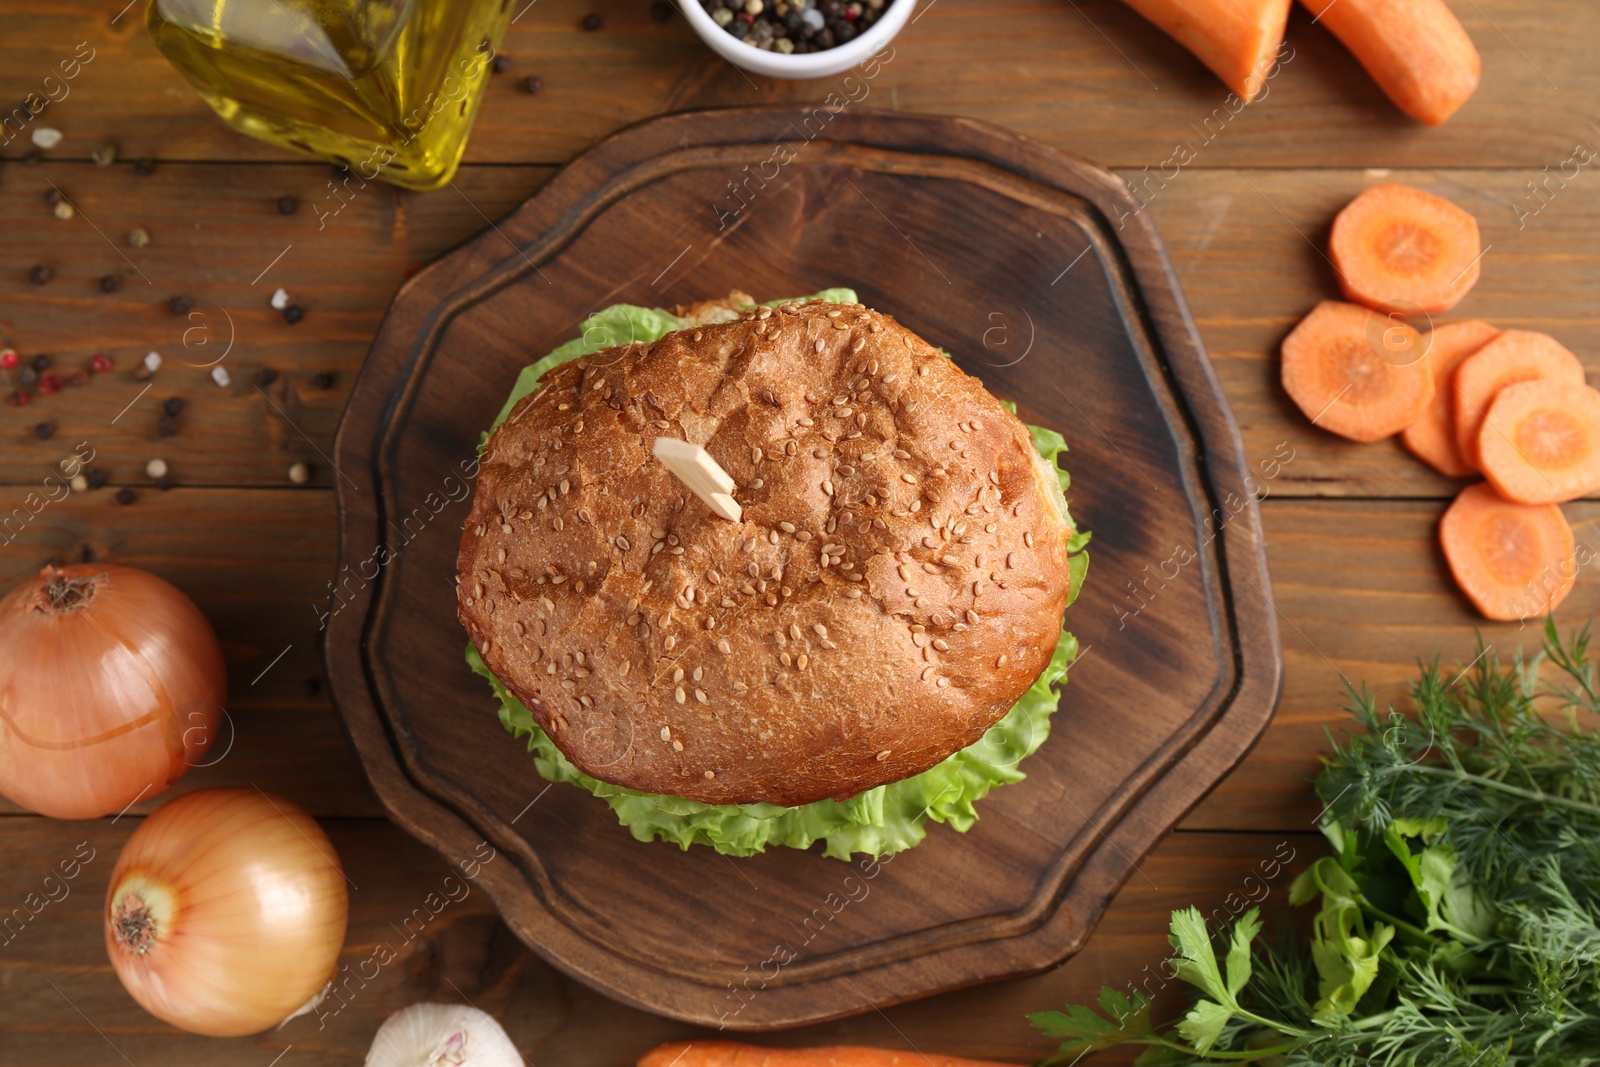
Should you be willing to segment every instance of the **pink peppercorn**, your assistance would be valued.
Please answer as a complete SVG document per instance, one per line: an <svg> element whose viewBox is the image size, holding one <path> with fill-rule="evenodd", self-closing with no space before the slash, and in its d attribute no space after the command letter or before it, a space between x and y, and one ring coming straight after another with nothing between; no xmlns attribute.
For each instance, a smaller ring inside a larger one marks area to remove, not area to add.
<svg viewBox="0 0 1600 1067"><path fill-rule="evenodd" d="M9 369L15 368L19 363L19 359L18 354L13 350L8 348L0 351L0 368Z"/></svg>
<svg viewBox="0 0 1600 1067"><path fill-rule="evenodd" d="M40 376L38 387L40 393L46 395L54 394L60 391L62 387L62 381L56 373L46 373Z"/></svg>
<svg viewBox="0 0 1600 1067"><path fill-rule="evenodd" d="M91 369L96 373L103 373L112 369L112 361L106 354L95 354L91 360Z"/></svg>

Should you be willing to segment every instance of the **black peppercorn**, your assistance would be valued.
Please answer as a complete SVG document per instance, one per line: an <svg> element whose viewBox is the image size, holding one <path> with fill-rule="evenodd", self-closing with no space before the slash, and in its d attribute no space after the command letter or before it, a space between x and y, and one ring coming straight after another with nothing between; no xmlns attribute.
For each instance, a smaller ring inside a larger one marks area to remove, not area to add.
<svg viewBox="0 0 1600 1067"><path fill-rule="evenodd" d="M298 305L291 304L283 309L282 314L285 321L291 325L299 323L304 317L304 310Z"/></svg>
<svg viewBox="0 0 1600 1067"><path fill-rule="evenodd" d="M509 58L503 55L497 54L493 59L491 68L493 73L504 73L510 69L511 64Z"/></svg>
<svg viewBox="0 0 1600 1067"><path fill-rule="evenodd" d="M601 29L603 25L603 17L598 13L591 12L582 19L581 25L584 30L592 32Z"/></svg>
<svg viewBox="0 0 1600 1067"><path fill-rule="evenodd" d="M168 474L163 474L154 480L154 483L157 488L163 491L169 490L174 487L175 483L172 475Z"/></svg>
<svg viewBox="0 0 1600 1067"><path fill-rule="evenodd" d="M280 215L288 216L293 215L298 211L298 201L293 195L285 195L277 199L277 209Z"/></svg>
<svg viewBox="0 0 1600 1067"><path fill-rule="evenodd" d="M53 424L46 422L41 422L36 424L33 431L36 438L40 440L49 440L54 436L55 430Z"/></svg>
<svg viewBox="0 0 1600 1067"><path fill-rule="evenodd" d="M542 90L543 86L542 78L535 76L530 76L525 79L524 84L525 89L530 95L537 94Z"/></svg>
<svg viewBox="0 0 1600 1067"><path fill-rule="evenodd" d="M130 505L136 500L136 495L133 489L127 487L123 487L116 492L115 499L119 505Z"/></svg>
<svg viewBox="0 0 1600 1067"><path fill-rule="evenodd" d="M191 303L183 296L179 295L171 297L167 303L168 308L171 314L176 315L186 315L191 309Z"/></svg>
<svg viewBox="0 0 1600 1067"><path fill-rule="evenodd" d="M117 291L120 287L120 280L118 276L114 274L109 274L102 277L99 282L99 287L102 292L107 293L112 293Z"/></svg>
<svg viewBox="0 0 1600 1067"><path fill-rule="evenodd" d="M320 372L314 376L313 383L317 389L325 390L331 387L334 383L334 375L329 372Z"/></svg>
<svg viewBox="0 0 1600 1067"><path fill-rule="evenodd" d="M104 487L107 483L107 478L105 474L101 469L90 467L84 472L89 486L92 490Z"/></svg>
<svg viewBox="0 0 1600 1067"><path fill-rule="evenodd" d="M139 158L134 167L135 174L142 176L148 176L154 173L155 169L155 161L149 156Z"/></svg>
<svg viewBox="0 0 1600 1067"><path fill-rule="evenodd" d="M278 373L275 369L268 367L259 369L255 379L257 385L264 387L270 385L278 379Z"/></svg>
<svg viewBox="0 0 1600 1067"><path fill-rule="evenodd" d="M49 206L54 207L62 199L59 191L56 187L52 186L43 192L43 200Z"/></svg>
<svg viewBox="0 0 1600 1067"><path fill-rule="evenodd" d="M177 419L171 414L163 414L157 419L156 430L159 437L173 437L178 431Z"/></svg>
<svg viewBox="0 0 1600 1067"><path fill-rule="evenodd" d="M53 273L50 268L42 264L37 264L29 269L28 276L30 282L37 286L41 286L47 283L51 278Z"/></svg>
<svg viewBox="0 0 1600 1067"><path fill-rule="evenodd" d="M163 408L167 415L176 416L181 412L184 404L182 398L174 396L166 399L163 403Z"/></svg>
<svg viewBox="0 0 1600 1067"><path fill-rule="evenodd" d="M32 369L36 371L45 371L51 364L51 358L46 354L39 354L34 357L31 362Z"/></svg>

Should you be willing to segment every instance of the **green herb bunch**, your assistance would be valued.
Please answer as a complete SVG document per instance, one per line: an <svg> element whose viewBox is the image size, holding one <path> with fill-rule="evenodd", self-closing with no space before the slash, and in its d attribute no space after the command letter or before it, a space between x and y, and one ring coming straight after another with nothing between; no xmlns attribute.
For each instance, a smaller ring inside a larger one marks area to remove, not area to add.
<svg viewBox="0 0 1600 1067"><path fill-rule="evenodd" d="M1260 1063L1286 1067L1353 1067L1370 1064L1434 1067L1562 1067L1600 1063L1600 738L1585 718L1600 712L1586 628L1564 643L1551 623L1540 655L1505 665L1486 647L1468 669L1448 675L1434 661L1409 688L1415 715L1380 714L1370 693L1351 689L1348 708L1357 728L1342 743L1332 738L1315 788L1326 806L1320 827L1333 848L1294 881L1289 898L1295 906L1317 902L1311 938L1256 942L1262 922L1253 908L1228 930L1221 960L1198 908L1173 913L1171 975L1198 989L1198 1001L1171 1026L1152 1023L1148 996L1103 989L1097 1010L1081 1006L1029 1016L1034 1025L1063 1044L1046 1065L1074 1063L1089 1052L1126 1044L1146 1045L1138 1064ZM1547 665L1560 680L1539 680Z"/></svg>

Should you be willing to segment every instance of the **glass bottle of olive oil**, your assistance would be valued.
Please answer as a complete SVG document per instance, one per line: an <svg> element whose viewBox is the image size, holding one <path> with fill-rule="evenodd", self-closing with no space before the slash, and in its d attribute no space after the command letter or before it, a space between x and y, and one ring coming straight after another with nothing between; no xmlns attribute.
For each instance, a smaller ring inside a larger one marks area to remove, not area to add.
<svg viewBox="0 0 1600 1067"><path fill-rule="evenodd" d="M377 177L408 188L427 189L445 184L456 170L506 22L510 0L146 0L146 24L157 46L230 126L257 138L319 156L369 179Z"/></svg>

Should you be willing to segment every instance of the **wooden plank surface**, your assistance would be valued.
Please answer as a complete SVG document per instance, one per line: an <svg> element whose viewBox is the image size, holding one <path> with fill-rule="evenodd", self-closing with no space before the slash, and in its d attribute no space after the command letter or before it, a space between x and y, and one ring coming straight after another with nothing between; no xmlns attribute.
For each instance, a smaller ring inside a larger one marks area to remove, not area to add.
<svg viewBox="0 0 1600 1067"><path fill-rule="evenodd" d="M1509 166L1536 170L1566 158L1575 138L1592 138L1600 74L1592 60L1592 10L1585 0L1451 0L1484 59L1484 89L1443 129L1420 128L1391 107L1348 53L1296 5L1288 33L1292 53L1266 96L1225 124L1205 125L1228 96L1225 88L1188 54L1117 0L920 1L918 15L895 42L895 58L871 87L871 107L982 117L1115 166L1158 167L1179 142L1193 142L1204 166L1331 165ZM681 18L653 23L646 0L543 0L516 20L502 47L513 68L494 79L466 157L469 161L559 163L618 126L680 108L814 100L843 85L842 76L817 83L786 83L739 72L712 56ZM126 0L27 0L9 6L7 32L0 42L0 100L20 99L86 40L95 56L44 115L70 136L53 154L84 159L100 139L114 137L128 158L280 161L289 157L277 149L232 135L145 41L137 7L113 22ZM591 11L604 17L603 29L586 34L578 24ZM521 83L530 74L543 78L545 89L531 97ZM23 154L20 140L0 150L8 157Z"/></svg>
<svg viewBox="0 0 1600 1067"><path fill-rule="evenodd" d="M346 960L358 959L444 875L435 856L381 821L328 706L312 641L333 558L332 473L321 460L372 332L400 278L521 202L577 151L624 124L678 108L820 98L842 82L781 83L742 74L711 57L680 19L657 25L643 0L543 0L519 17L504 45L513 71L494 80L455 190L420 196L372 185L320 231L313 204L332 205L327 169L230 133L153 50L126 0L24 0L8 5L0 49L0 100L19 101L85 40L96 57L35 122L68 134L46 163L25 165L22 139L1 146L0 341L74 369L98 350L114 355L118 371L23 409L0 407L0 520L25 503L57 459L87 439L115 486L141 486L136 503L121 508L106 490L51 504L0 540L0 585L7 587L49 560L108 558L156 570L188 590L218 627L228 658L237 743L216 766L192 772L181 787L256 780L322 815L359 884ZM1446 580L1431 529L1453 488L1390 445L1353 446L1308 428L1275 384L1275 345L1308 307L1335 292L1317 248L1337 207L1383 177L1429 187L1477 213L1490 246L1480 284L1456 315L1551 331L1599 372L1600 186L1586 168L1533 217L1528 184L1569 159L1575 143L1600 144L1600 75L1591 58L1600 12L1583 0L1449 0L1484 54L1484 88L1446 127L1424 130L1397 115L1348 56L1297 7L1289 24L1293 54L1265 98L1219 124L1225 90L1190 57L1115 0L924 0L866 101L872 107L979 116L1114 166L1144 189L1254 460L1292 451L1262 505L1288 669L1283 704L1257 750L1140 867L1084 953L1058 971L772 1037L774 1045L844 1040L1025 1060L1043 1053L1020 1015L1137 980L1163 953L1165 912L1190 901L1215 908L1285 839L1304 857L1316 849L1310 786L1323 726L1338 725L1341 676L1397 696L1418 654L1470 659L1479 627L1499 651L1535 642L1532 628L1484 627ZM472 1000L503 1018L530 1061L620 1065L681 1028L622 1008L557 975L519 945L474 893L340 1018L238 1043L180 1037L134 1009L106 967L96 915L112 857L146 803L118 824L53 824L0 808L0 905L13 906L80 840L104 846L72 895L0 951L0 1062L149 1062L262 1065L286 1050L285 1065L358 1063L380 1017L415 999ZM217 388L204 368L223 332L234 315L230 387ZM1562 617L1573 624L1594 614L1600 582L1585 572ZM307 319L291 328L265 305L278 284L306 306ZM127 370L152 347L169 358L146 396ZM1600 506L1568 505L1581 541L1600 548ZM148 487L142 467L155 454L169 460L180 487L166 494ZM73 223L57 222L41 196L53 181L83 210ZM155 401L184 398L176 437L155 436ZM86 161L101 140L117 141L123 162L102 171ZM1198 151L1175 177L1153 178L1181 143ZM287 487L286 468L298 459L313 467L308 489ZM164 301L181 292L204 317L174 319ZM249 384L263 366L280 372L264 398ZM277 216L274 202L288 192L302 201L299 215ZM43 289L25 277L41 261L56 272ZM155 175L136 178L129 160L158 158ZM599 33L576 28L590 10L605 16ZM133 226L151 232L146 250L126 245ZM32 436L37 421L55 424L49 443ZM521 88L529 73L545 79L539 96ZM112 295L96 287L111 272L123 283Z"/></svg>
<svg viewBox="0 0 1600 1067"><path fill-rule="evenodd" d="M322 821L351 879L352 921L340 963L367 981L350 980L344 1000L268 1034L233 1040L203 1040L185 1035L145 1014L122 989L105 957L99 934L102 902L117 853L137 823L132 815L112 826L109 820L63 825L25 816L6 820L6 863L0 867L0 907L18 907L65 858L91 856L75 879L50 887L56 900L10 930L0 949L0 989L7 997L0 1020L5 1062L164 1064L266 1063L289 1049L283 1064L359 1064L379 1023L392 1011L419 1000L471 1002L502 1020L527 1061L579 1067L621 1067L660 1041L715 1035L621 1006L561 975L525 950L498 918L489 899L436 855L384 822L335 819ZM1025 1024L1025 1013L1093 998L1102 984L1142 986L1158 997L1159 1010L1175 1010L1180 1000L1155 977L1165 949L1165 913L1194 902L1221 920L1255 902L1282 905L1289 883L1318 847L1313 835L1178 833L1149 857L1106 915L1089 949L1056 972L877 1011L835 1023L772 1036L770 1044L859 1043L1025 1061L1038 1059L1053 1047ZM431 891L449 901L435 914L412 918ZM370 962L384 945L396 958L379 968Z"/></svg>
<svg viewBox="0 0 1600 1067"><path fill-rule="evenodd" d="M160 454L181 484L283 486L290 463L308 461L315 485L332 486L331 441L348 389L389 300L408 267L433 259L531 195L551 174L550 167L470 167L457 182L458 193L417 194L371 184L321 230L309 204L330 197L327 167L173 164L138 179L125 167L48 163L7 169L0 227L20 237L0 245L0 326L5 342L27 356L49 352L58 369L79 369L96 351L110 354L118 368L84 386L0 415L15 462L0 466L0 484L30 484L79 441L90 440L113 481L139 485L146 460ZM1337 298L1336 278L1321 251L1336 210L1376 181L1406 181L1450 197L1478 215L1487 251L1479 284L1444 321L1473 317L1554 334L1600 376L1600 320L1592 296L1600 286L1600 181L1575 181L1519 227L1517 208L1528 212L1524 173L1498 170L1425 171L1195 169L1162 183L1137 171L1122 171L1148 201L1255 463L1294 452L1271 489L1278 495L1444 497L1456 487L1410 457L1396 441L1360 446L1317 430L1299 415L1278 384L1277 349L1282 338L1318 300ZM157 439L158 402L174 395L186 401L176 436ZM83 208L80 218L59 223L41 197L54 183ZM291 327L267 302L280 284L305 308L306 319ZM166 360L144 398L130 371L153 349ZM229 387L218 388L209 369L231 338ZM151 246L135 251L121 238L135 225L150 231ZM273 204L284 193L300 198L301 213L282 218ZM43 287L30 285L27 271L40 262L55 273ZM53 423L57 437L42 443L28 433L39 420ZM191 312L174 316L165 304L175 294L189 299ZM120 290L103 294L97 283L108 272L121 278ZM263 367L280 373L264 391L254 384ZM1061 427L1070 436L1097 432L1086 425Z"/></svg>

